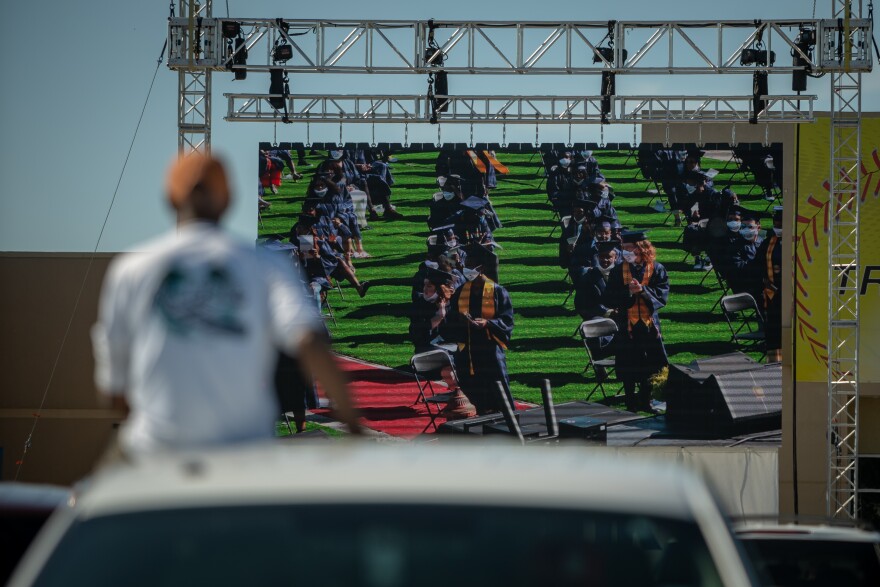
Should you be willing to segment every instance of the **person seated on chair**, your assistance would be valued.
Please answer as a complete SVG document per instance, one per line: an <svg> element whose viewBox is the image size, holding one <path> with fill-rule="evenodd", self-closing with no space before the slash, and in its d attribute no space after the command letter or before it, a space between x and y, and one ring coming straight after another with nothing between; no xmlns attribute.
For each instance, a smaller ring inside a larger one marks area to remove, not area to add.
<svg viewBox="0 0 880 587"><path fill-rule="evenodd" d="M667 304L669 291L668 275L663 265L656 261L656 251L643 231L627 231L622 234L623 263L612 268L602 300L603 306L618 311L614 317L620 331L615 338L615 373L623 383L627 411L650 411L651 389L649 379L669 363L663 342L658 311ZM636 385L640 389L636 397Z"/></svg>
<svg viewBox="0 0 880 587"><path fill-rule="evenodd" d="M781 362L781 318L782 262L783 210L781 206L775 206L773 214L773 232L759 245L755 259L755 263L763 273L763 308L765 316L765 341L767 352L767 362Z"/></svg>
<svg viewBox="0 0 880 587"><path fill-rule="evenodd" d="M445 231L440 231L444 234L434 233L426 239L426 259L421 262L412 278L411 299L414 303L419 298L429 271L436 270L444 271L453 274L453 279L459 284L464 283L464 278L446 255L452 249L452 245L448 243Z"/></svg>
<svg viewBox="0 0 880 587"><path fill-rule="evenodd" d="M329 241L324 238L315 227L317 220L316 216L307 214L301 214L297 222L291 229L291 242L299 243L300 252L303 258L304 265L308 266L310 260L314 266L314 259L319 260L324 273L327 278L346 279L354 286L360 297L364 297L370 286L370 281L360 282L357 278L349 265L335 253Z"/></svg>
<svg viewBox="0 0 880 587"><path fill-rule="evenodd" d="M730 277L735 270L733 259L733 254L737 243L741 238L739 234L742 223L742 217L743 209L736 205L730 205L725 218L725 229L723 233L710 239L707 248L708 253L714 267L721 278L729 282Z"/></svg>
<svg viewBox="0 0 880 587"><path fill-rule="evenodd" d="M571 215L562 217L560 223L562 228L559 240L559 267L568 268L570 264L573 252L579 236L584 232L589 232L592 239L592 232L590 225L595 218L591 212L595 207L595 203L588 199L585 194L578 194L571 206Z"/></svg>
<svg viewBox="0 0 880 587"><path fill-rule="evenodd" d="M548 196L551 202L556 209L566 210L574 196L575 186L571 165L572 161L572 153L567 151L559 154L557 164L551 165L547 171L547 179L546 188Z"/></svg>
<svg viewBox="0 0 880 587"><path fill-rule="evenodd" d="M346 240L344 247L348 256L353 256L357 258L365 258L370 256L364 249L362 235L354 205L348 190L339 190L336 184L330 180L326 174L316 174L313 178L306 193L306 198L314 197L331 206L329 210L331 222L336 226L345 226L350 235Z"/></svg>
<svg viewBox="0 0 880 587"><path fill-rule="evenodd" d="M441 176L437 178L440 191L434 193L429 208L429 215L427 221L428 226L432 229L442 226L453 224L461 213L460 203L464 200L461 190L460 178L456 175L450 176Z"/></svg>
<svg viewBox="0 0 880 587"><path fill-rule="evenodd" d="M443 340L440 334L440 327L445 321L449 302L455 290L454 286L455 280L451 273L435 269L428 269L422 290L419 295L413 302L410 313L409 335L414 347L414 353L420 353L439 348L437 344Z"/></svg>
<svg viewBox="0 0 880 587"><path fill-rule="evenodd" d="M378 212L379 205L383 211L383 216L387 219L399 219L404 217L399 213L391 202L391 188L386 179L387 174L383 163L377 161L369 164L359 164L355 165L363 181L363 185L362 189L369 194L369 198L372 205L371 219L376 219Z"/></svg>
<svg viewBox="0 0 880 587"><path fill-rule="evenodd" d="M487 205L487 200L474 196L472 196L459 203L459 208L461 212L455 220L454 227L454 231L459 240L464 244L478 243L483 241L486 238L492 239L492 233L486 219L485 209Z"/></svg>
<svg viewBox="0 0 880 587"><path fill-rule="evenodd" d="M745 211L742 216L742 223L739 234L741 238L737 240L732 253L733 271L729 280L732 293L749 293L755 300L759 307L763 298L763 285L765 273L762 264L756 262L757 252L763 239L759 236L760 230L760 217L757 212Z"/></svg>
<svg viewBox="0 0 880 587"><path fill-rule="evenodd" d="M587 192L590 200L595 204L595 208L592 213L595 218L604 216L614 220L618 219L617 212L611 203L614 198L613 191L608 184L596 183L588 183Z"/></svg>
<svg viewBox="0 0 880 587"><path fill-rule="evenodd" d="M618 247L620 243L616 241L597 242L598 248L597 256L598 266L588 268L581 278L575 284L574 306L576 310L583 320L588 320L596 318L612 318L616 316L617 310L604 305L602 301L612 270L618 263ZM612 342L614 337L610 335L595 340L591 339L587 341L592 357L596 360L606 358L612 354ZM606 378L607 374L604 367L596 366L596 374L600 381Z"/></svg>
<svg viewBox="0 0 880 587"><path fill-rule="evenodd" d="M446 321L439 329L444 340L458 344L458 350L453 356L462 390L476 407L479 415L500 411L501 403L496 382L500 381L510 405L514 406L509 384L505 353L510 341L514 326L514 315L510 297L506 290L483 274L482 265L487 259L489 251L479 252L482 247L475 247L468 255L465 268L468 281L454 293L447 312Z"/></svg>

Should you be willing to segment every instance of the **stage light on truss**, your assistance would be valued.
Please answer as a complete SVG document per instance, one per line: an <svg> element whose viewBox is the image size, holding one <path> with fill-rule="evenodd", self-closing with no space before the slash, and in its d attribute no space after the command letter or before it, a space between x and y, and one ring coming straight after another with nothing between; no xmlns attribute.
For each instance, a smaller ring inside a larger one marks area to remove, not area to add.
<svg viewBox="0 0 880 587"><path fill-rule="evenodd" d="M794 67L803 67L804 69L792 71L792 91L799 92L807 90L807 77L811 70L810 60L812 59L812 53L816 43L816 30L802 27L795 41L795 45L809 60L804 58L799 52L793 49L791 51Z"/></svg>
<svg viewBox="0 0 880 587"><path fill-rule="evenodd" d="M756 48L747 48L742 50L740 58L740 65L747 65L768 66L768 55L769 57L769 65L772 66L775 62L776 56L774 51L768 51L764 49Z"/></svg>
<svg viewBox="0 0 880 587"><path fill-rule="evenodd" d="M240 35L241 31L241 25L238 21L224 20L221 24L221 29L223 38L228 39L232 39Z"/></svg>
<svg viewBox="0 0 880 587"><path fill-rule="evenodd" d="M748 122L751 124L757 124L758 120L758 115L766 108L767 104L766 100L760 97L768 95L768 73L765 71L755 71L753 75L753 85L752 112Z"/></svg>
<svg viewBox="0 0 880 587"><path fill-rule="evenodd" d="M293 50L291 45L287 44L279 44L274 47L272 57L275 62L285 62L293 57Z"/></svg>
<svg viewBox="0 0 880 587"><path fill-rule="evenodd" d="M446 71L439 71L434 74L434 90L436 95L448 96L448 75ZM448 110L449 100L445 98L443 99L438 99L436 110L438 112L444 113Z"/></svg>
<svg viewBox="0 0 880 587"><path fill-rule="evenodd" d="M602 59L614 65L614 47L597 47L593 53L592 62L594 63L600 63ZM627 49L622 49L621 56L623 62L626 62L628 55Z"/></svg>
<svg viewBox="0 0 880 587"><path fill-rule="evenodd" d="M601 88L601 119L603 124L609 123L609 115L611 112L611 106L612 98L616 93L616 74L611 71L602 71Z"/></svg>
<svg viewBox="0 0 880 587"><path fill-rule="evenodd" d="M270 68L270 83L269 94L274 95L268 98L269 103L277 110L283 110L285 107L286 98L289 94L288 78L284 70L280 68Z"/></svg>

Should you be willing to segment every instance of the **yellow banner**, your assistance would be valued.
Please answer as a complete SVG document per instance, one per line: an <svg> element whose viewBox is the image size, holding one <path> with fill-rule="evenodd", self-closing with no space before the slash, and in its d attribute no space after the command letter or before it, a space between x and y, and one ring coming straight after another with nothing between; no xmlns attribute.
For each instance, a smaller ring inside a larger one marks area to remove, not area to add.
<svg viewBox="0 0 880 587"><path fill-rule="evenodd" d="M796 380L806 382L823 382L827 380L828 306L829 269L828 252L830 169L830 119L821 117L816 123L800 125L798 151L798 198L794 226L795 232L793 334L796 358ZM861 181L859 234L860 240L860 256L857 274L860 287L859 308L860 321L859 378L862 383L880 383L880 247L880 154L880 118L867 118L862 120L861 137Z"/></svg>

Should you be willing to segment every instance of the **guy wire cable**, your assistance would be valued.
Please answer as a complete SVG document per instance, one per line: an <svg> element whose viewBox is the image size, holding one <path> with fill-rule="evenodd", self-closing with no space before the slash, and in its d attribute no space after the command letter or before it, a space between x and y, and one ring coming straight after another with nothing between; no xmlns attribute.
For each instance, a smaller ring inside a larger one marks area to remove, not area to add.
<svg viewBox="0 0 880 587"><path fill-rule="evenodd" d="M40 417L59 362L72 326L81 298L88 277L115 201L147 106L159 68L163 60L167 44L167 38L161 51L138 121L115 188L96 242L81 282L64 334L49 375L39 407L33 416L33 425L25 441L21 457L15 462L16 470L13 481L17 481L28 451L32 443L33 435Z"/></svg>

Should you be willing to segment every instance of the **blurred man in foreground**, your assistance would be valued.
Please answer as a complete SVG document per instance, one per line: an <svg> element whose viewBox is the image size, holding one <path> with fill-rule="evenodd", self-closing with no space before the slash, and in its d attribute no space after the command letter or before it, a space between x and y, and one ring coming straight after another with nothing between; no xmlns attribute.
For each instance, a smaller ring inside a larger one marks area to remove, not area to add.
<svg viewBox="0 0 880 587"><path fill-rule="evenodd" d="M314 374L335 405L337 417L356 432L358 428L344 379L334 363L319 319L294 272L279 259L232 239L218 225L231 200L224 167L215 159L194 153L173 164L167 178L167 199L177 215L177 230L139 247L147 252L123 254L111 264L102 290L98 320L92 331L98 389L128 416L120 431L119 446L129 457L159 451L210 446L271 438L280 409L270 383L277 348L300 358L302 364Z"/></svg>

